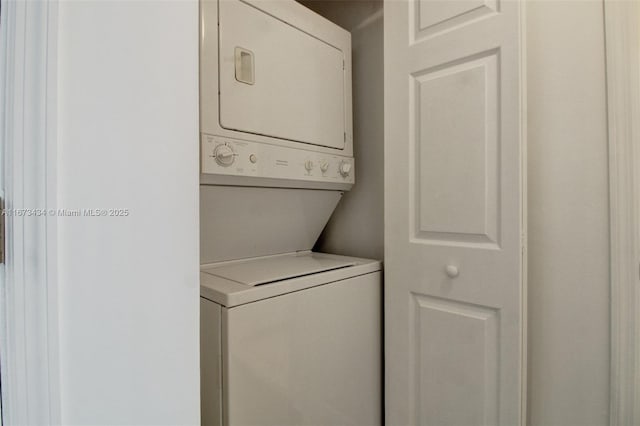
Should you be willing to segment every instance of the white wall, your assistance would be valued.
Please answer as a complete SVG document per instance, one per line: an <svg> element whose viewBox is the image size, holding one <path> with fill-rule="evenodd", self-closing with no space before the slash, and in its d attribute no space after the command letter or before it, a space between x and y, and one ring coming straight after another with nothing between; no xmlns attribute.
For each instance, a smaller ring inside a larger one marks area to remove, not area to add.
<svg viewBox="0 0 640 426"><path fill-rule="evenodd" d="M344 196L319 239L314 250L325 252L378 259L383 259L384 231L383 204L384 196L383 151L384 147L383 110L383 27L382 1L360 1L304 0L303 4L350 31L352 35L354 130L354 153L356 165L356 183L352 190Z"/></svg>
<svg viewBox="0 0 640 426"><path fill-rule="evenodd" d="M527 2L528 113L529 315L529 378L529 425L583 426L608 424L609 319L608 189L603 11L602 1L581 1Z"/></svg>
<svg viewBox="0 0 640 426"><path fill-rule="evenodd" d="M127 208L129 217L71 217L59 219L59 291L62 424L199 424L199 359L198 336L199 296L198 273L198 13L196 1L60 1L59 8L58 208Z"/></svg>

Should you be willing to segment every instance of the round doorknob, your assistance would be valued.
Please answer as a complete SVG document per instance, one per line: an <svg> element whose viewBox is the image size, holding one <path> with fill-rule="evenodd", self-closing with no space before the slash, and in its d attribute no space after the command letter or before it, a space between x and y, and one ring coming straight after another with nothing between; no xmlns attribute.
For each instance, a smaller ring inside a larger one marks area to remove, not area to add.
<svg viewBox="0 0 640 426"><path fill-rule="evenodd" d="M457 267L453 265L447 265L445 269L446 273L448 277L453 278L457 277L459 274L459 272L458 267Z"/></svg>

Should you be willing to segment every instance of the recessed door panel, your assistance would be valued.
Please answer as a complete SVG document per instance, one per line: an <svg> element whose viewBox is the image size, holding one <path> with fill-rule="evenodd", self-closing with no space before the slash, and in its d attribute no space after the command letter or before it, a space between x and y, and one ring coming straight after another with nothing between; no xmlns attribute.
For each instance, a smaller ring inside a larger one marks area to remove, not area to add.
<svg viewBox="0 0 640 426"><path fill-rule="evenodd" d="M412 14L415 20L416 31L415 38L428 37L442 32L454 30L461 25L468 24L481 17L489 15L498 11L498 0L417 0L413 3L412 10Z"/></svg>
<svg viewBox="0 0 640 426"><path fill-rule="evenodd" d="M457 426L462 425L497 425L498 403L498 342L499 320L498 310L486 307L463 303L421 295L414 295L414 332L419 336L413 349L415 362L413 375L419 378L418 398L419 402L417 416L419 425Z"/></svg>
<svg viewBox="0 0 640 426"><path fill-rule="evenodd" d="M343 51L294 27L248 4L237 0L219 1L219 34L220 124L224 128L322 146L343 149L345 144L345 99Z"/></svg>
<svg viewBox="0 0 640 426"><path fill-rule="evenodd" d="M474 243L498 243L498 189L499 164L497 155L499 151L498 130L498 57L495 51L478 58L467 59L431 69L414 73L415 99L414 135L415 181L416 190L411 201L415 206L415 237L427 242L438 241L454 241Z"/></svg>

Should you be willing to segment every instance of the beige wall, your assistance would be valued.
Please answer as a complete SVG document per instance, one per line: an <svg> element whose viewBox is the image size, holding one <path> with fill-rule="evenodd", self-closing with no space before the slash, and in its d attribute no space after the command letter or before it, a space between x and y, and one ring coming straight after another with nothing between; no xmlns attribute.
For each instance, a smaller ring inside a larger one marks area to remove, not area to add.
<svg viewBox="0 0 640 426"><path fill-rule="evenodd" d="M359 1L304 0L303 4L350 31L352 35L353 63L354 141L354 151L356 166L356 184L352 190L345 194L316 245L315 250L319 251L378 259L383 258L383 207L384 182L383 167L383 46L382 1Z"/></svg>
<svg viewBox="0 0 640 426"><path fill-rule="evenodd" d="M584 426L608 424L609 311L608 190L603 9L602 1L534 1L527 3L528 119L529 330L528 353L529 374L528 409L528 425Z"/></svg>

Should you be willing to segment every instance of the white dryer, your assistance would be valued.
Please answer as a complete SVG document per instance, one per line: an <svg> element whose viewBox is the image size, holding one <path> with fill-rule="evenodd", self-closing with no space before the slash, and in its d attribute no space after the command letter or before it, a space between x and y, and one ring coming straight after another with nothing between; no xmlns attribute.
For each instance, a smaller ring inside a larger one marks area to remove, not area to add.
<svg viewBox="0 0 640 426"><path fill-rule="evenodd" d="M380 263L376 261L308 252L220 263L201 267L201 366L202 425L267 425L274 426L297 425L380 425L382 413L381 382L381 320Z"/></svg>
<svg viewBox="0 0 640 426"><path fill-rule="evenodd" d="M351 63L351 34L292 0L200 0L200 95L201 183L227 185L279 186L347 190L354 184Z"/></svg>

